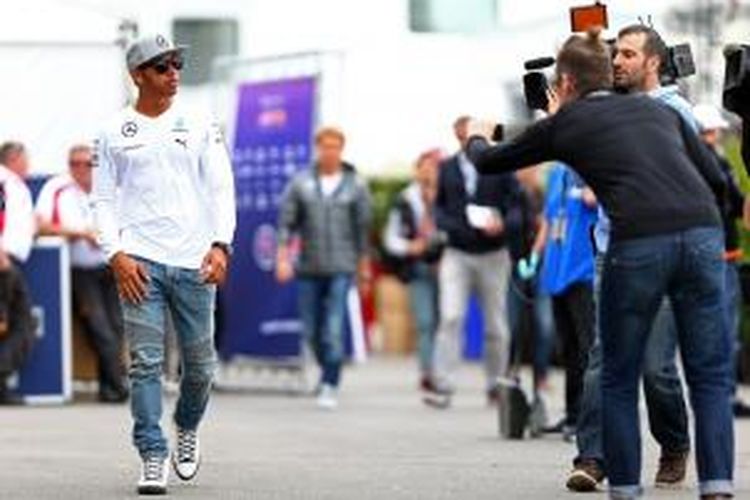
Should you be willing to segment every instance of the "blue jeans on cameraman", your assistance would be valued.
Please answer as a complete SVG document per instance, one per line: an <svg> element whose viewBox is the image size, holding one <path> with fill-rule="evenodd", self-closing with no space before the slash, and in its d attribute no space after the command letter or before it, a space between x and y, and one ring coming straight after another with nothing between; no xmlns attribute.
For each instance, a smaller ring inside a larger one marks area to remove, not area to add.
<svg viewBox="0 0 750 500"><path fill-rule="evenodd" d="M335 387L339 386L341 374L341 367L344 360L344 342L347 308L347 297L353 281L353 275L345 273L341 273L328 276L301 276L298 280L298 288L299 310L304 332L306 337L310 343L312 351L321 370L321 383Z"/></svg>
<svg viewBox="0 0 750 500"><path fill-rule="evenodd" d="M659 444L663 453L678 453L690 450L690 442L687 411L683 391L676 364L677 332L673 312L668 300L664 299L661 305L646 343L643 367L643 381L651 433ZM589 356L589 360L584 379L584 386L578 423L577 441L578 453L574 463L584 460L596 460L603 467L601 380L602 358L601 342L599 336L600 326L597 320L597 334ZM595 301L598 309L600 297L601 270L604 258L600 254L597 258L597 270L595 276Z"/></svg>
<svg viewBox="0 0 750 500"><path fill-rule="evenodd" d="M732 492L734 450L733 421L731 409L731 341L724 315L725 299L725 273L723 257L724 236L722 229L707 227L687 230L668 234L612 243L605 259L601 288L602 398L604 456L612 498L636 498L643 493L640 485L641 463L641 448L638 407L638 387L648 336L664 297L668 296L674 310L680 349L695 417L696 455L700 494L727 494Z"/></svg>
<svg viewBox="0 0 750 500"><path fill-rule="evenodd" d="M134 420L133 439L136 447L143 458L151 456L165 457L168 453L167 443L160 425L162 413L162 377L163 369L166 314L171 314L178 340L181 357L181 369L180 393L174 414L174 421L178 428L192 430L197 429L206 409L217 364L217 358L213 342L215 295L216 287L204 283L198 270L173 267L140 258L135 259L145 265L149 278L145 299L139 305L122 300L125 333L128 339L131 358L131 409Z"/></svg>
<svg viewBox="0 0 750 500"><path fill-rule="evenodd" d="M687 409L682 385L676 363L678 335L675 313L669 299L664 299L658 311L646 343L643 366L643 387L651 433L662 448L662 454L674 454L688 452L690 448L690 442Z"/></svg>

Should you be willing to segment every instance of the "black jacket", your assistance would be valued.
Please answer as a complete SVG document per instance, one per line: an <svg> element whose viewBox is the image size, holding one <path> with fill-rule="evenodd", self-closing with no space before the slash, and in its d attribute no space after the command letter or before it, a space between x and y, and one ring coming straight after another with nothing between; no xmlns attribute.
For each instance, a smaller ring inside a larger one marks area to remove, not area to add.
<svg viewBox="0 0 750 500"><path fill-rule="evenodd" d="M502 173L545 161L558 160L570 165L594 191L612 222L612 241L670 233L701 226L722 226L717 200L726 200L726 182L713 156L677 112L647 96L596 93L563 107L558 113L533 125L517 139L507 144L490 147L484 139L473 137L469 144L469 154L481 173Z"/></svg>
<svg viewBox="0 0 750 500"><path fill-rule="evenodd" d="M494 176L479 176L474 197L468 194L465 187L465 180L460 167L458 156L454 155L443 162L440 167L439 184L435 210L437 227L448 235L448 246L468 253L479 254L499 250L506 246L506 234L517 222L518 215L512 208L516 205L515 201L520 194L520 188L513 174ZM491 238L469 225L466 215L466 206L471 203L498 208L505 221L506 231L498 237Z"/></svg>

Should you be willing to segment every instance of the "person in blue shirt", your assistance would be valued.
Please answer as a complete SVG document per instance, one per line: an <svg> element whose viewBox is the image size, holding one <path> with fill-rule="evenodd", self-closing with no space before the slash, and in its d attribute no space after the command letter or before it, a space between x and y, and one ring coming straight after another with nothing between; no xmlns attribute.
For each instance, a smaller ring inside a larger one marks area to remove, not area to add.
<svg viewBox="0 0 750 500"><path fill-rule="evenodd" d="M575 172L562 163L555 163L549 175L544 222L540 237L546 241L541 276L541 289L551 296L555 326L563 346L566 377L565 390L565 416L555 430L562 430L567 440L575 434L583 386L583 377L588 361L588 354L594 339L594 300L593 296L594 256L591 239L591 231L597 217L597 202L593 193Z"/></svg>

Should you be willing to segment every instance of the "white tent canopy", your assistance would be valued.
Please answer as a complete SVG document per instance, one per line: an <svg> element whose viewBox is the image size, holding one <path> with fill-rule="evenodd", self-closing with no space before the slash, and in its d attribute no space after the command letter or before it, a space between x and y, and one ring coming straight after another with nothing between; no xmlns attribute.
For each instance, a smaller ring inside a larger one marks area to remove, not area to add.
<svg viewBox="0 0 750 500"><path fill-rule="evenodd" d="M103 43L115 41L121 19L79 6L74 2L68 2L57 0L25 0L21 2L4 2L0 11L3 21L3 28L0 32L0 43Z"/></svg>
<svg viewBox="0 0 750 500"><path fill-rule="evenodd" d="M2 7L3 28L0 33L0 108L3 114L0 123L0 141L18 140L26 144L31 156L32 174L56 173L65 169L66 153L71 144L90 140L103 120L123 105L125 93L123 74L122 52L117 42L121 20L66 3L49 0L26 0L22 2L9 2Z"/></svg>

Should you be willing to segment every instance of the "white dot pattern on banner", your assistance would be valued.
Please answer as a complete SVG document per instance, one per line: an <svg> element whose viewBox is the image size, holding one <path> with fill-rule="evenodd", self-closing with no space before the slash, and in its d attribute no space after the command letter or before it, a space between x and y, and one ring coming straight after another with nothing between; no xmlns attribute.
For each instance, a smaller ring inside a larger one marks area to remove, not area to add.
<svg viewBox="0 0 750 500"><path fill-rule="evenodd" d="M278 209L281 202L284 189L290 177L298 171L308 167L309 161L309 148L304 144L286 144L288 145L258 146L234 149L233 160L237 197L236 202L238 211L261 212Z"/></svg>

